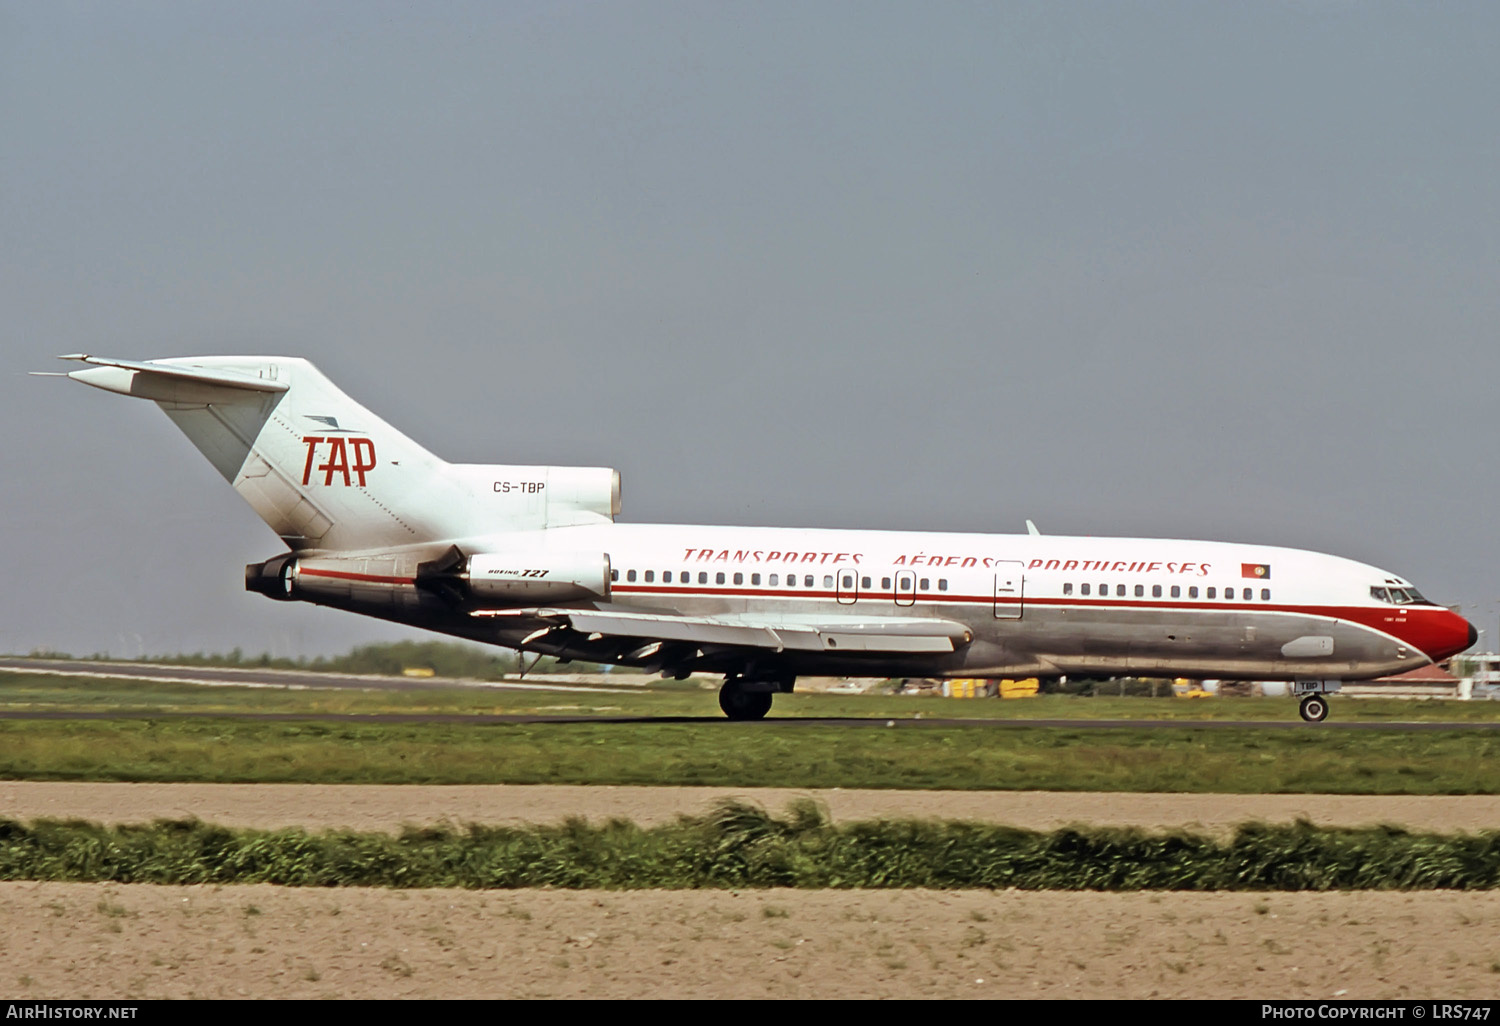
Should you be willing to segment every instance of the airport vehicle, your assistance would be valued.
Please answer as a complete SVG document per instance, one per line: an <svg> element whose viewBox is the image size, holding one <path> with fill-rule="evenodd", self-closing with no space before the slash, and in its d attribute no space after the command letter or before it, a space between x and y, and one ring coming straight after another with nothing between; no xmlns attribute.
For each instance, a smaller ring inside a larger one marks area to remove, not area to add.
<svg viewBox="0 0 1500 1026"><path fill-rule="evenodd" d="M246 569L245 588L278 600L310 602L537 654L639 667L665 675L724 674L719 704L731 719L760 719L800 675L974 678L979 677L1144 676L1295 681L1304 720L1321 721L1342 682L1397 673L1446 658L1474 644L1476 632L1466 619L1422 597L1408 580L1369 565L1310 551L1208 541L615 523L620 507L620 475L606 468L444 463L345 395L307 360L287 357L215 356L136 362L76 354L73 381L156 402L289 548Z"/></svg>

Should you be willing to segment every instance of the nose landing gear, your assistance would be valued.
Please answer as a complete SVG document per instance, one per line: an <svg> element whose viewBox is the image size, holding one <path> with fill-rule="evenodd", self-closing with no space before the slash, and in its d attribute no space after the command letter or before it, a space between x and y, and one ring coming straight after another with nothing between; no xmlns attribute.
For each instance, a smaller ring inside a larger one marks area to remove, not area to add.
<svg viewBox="0 0 1500 1026"><path fill-rule="evenodd" d="M1329 706L1326 698L1316 695L1310 695L1302 699L1299 711L1302 719L1308 722L1320 722L1327 718Z"/></svg>
<svg viewBox="0 0 1500 1026"><path fill-rule="evenodd" d="M1325 720L1329 711L1328 695L1340 691L1342 682L1338 680L1297 680L1293 686L1293 694L1305 696L1301 700L1299 712L1304 721L1316 723Z"/></svg>

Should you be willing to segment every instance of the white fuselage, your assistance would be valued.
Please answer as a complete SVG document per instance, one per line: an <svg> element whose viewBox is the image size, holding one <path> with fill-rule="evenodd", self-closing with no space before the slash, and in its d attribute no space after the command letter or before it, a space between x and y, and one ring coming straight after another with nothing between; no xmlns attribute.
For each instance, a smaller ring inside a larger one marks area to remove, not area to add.
<svg viewBox="0 0 1500 1026"><path fill-rule="evenodd" d="M619 476L611 469L452 464L442 461L347 396L306 360L288 357L216 356L141 362L80 355L72 378L101 390L155 401L286 545L287 553L247 568L246 587L278 599L298 599L559 657L630 664L678 674L704 671L785 688L800 674L939 676L1080 674L1335 680L1371 678L1443 660L1473 643L1475 631L1461 616L1421 598L1407 581L1370 565L1301 550L1185 540L620 524Z"/></svg>
<svg viewBox="0 0 1500 1026"><path fill-rule="evenodd" d="M855 622L867 617L957 621L972 630L973 642L941 658L838 653L784 654L780 660L788 673L859 673L875 675L1148 675L1261 679L1362 679L1423 666L1461 650L1473 641L1469 624L1446 608L1408 598L1410 583L1373 566L1325 554L1270 546L1184 540L605 523L459 540L469 552L513 548L538 557L588 551L607 553L611 572L608 601L582 604L721 620ZM575 638L560 647L545 640L527 647L502 618L474 622L472 613L433 628L587 660L652 663ZM414 586L399 572L380 571L329 605L389 607L386 590Z"/></svg>
<svg viewBox="0 0 1500 1026"><path fill-rule="evenodd" d="M817 609L828 615L906 615L955 619L971 627L977 640L949 672L1128 673L1234 677L1370 677L1420 666L1460 651L1470 643L1469 624L1445 608L1426 604L1398 604L1372 597L1372 589L1410 589L1410 583L1378 568L1330 555L1278 547L1184 540L615 524L563 529L559 544L606 543L615 576L613 601L700 614Z"/></svg>

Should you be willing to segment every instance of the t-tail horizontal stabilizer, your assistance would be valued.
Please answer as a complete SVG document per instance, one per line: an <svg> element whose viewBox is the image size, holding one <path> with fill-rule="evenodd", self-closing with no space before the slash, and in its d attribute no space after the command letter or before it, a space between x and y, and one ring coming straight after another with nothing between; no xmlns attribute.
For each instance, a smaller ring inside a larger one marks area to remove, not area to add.
<svg viewBox="0 0 1500 1026"><path fill-rule="evenodd" d="M289 388L288 383L227 368L218 369L113 359L81 354L72 354L58 358L93 365L87 369L66 373L66 377L112 392L160 401L177 401L175 397L183 392L182 383L225 389L272 393L286 392Z"/></svg>

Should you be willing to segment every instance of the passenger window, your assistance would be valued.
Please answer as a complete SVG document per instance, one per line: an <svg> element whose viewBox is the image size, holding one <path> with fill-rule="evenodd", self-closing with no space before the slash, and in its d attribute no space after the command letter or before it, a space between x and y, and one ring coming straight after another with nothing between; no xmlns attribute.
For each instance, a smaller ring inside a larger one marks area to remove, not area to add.
<svg viewBox="0 0 1500 1026"><path fill-rule="evenodd" d="M1242 599L1249 602L1253 597L1253 589L1247 587L1242 590Z"/></svg>
<svg viewBox="0 0 1500 1026"><path fill-rule="evenodd" d="M759 586L761 583L761 576L758 572L751 575L751 582L752 586Z"/></svg>
<svg viewBox="0 0 1500 1026"><path fill-rule="evenodd" d="M1098 595L1101 597L1107 597L1109 593L1109 585L1101 583L1098 587Z"/></svg>
<svg viewBox="0 0 1500 1026"><path fill-rule="evenodd" d="M744 575L740 572L736 572L733 576L733 583L736 585L742 585L744 581Z"/></svg>
<svg viewBox="0 0 1500 1026"><path fill-rule="evenodd" d="M1270 601L1270 590L1265 588L1261 589L1261 601Z"/></svg>
<svg viewBox="0 0 1500 1026"><path fill-rule="evenodd" d="M627 582L634 582L637 576L637 572L632 569L627 572Z"/></svg>
<svg viewBox="0 0 1500 1026"><path fill-rule="evenodd" d="M1064 596L1071 596L1073 593L1073 584L1070 582L1064 582L1062 592Z"/></svg>
<svg viewBox="0 0 1500 1026"><path fill-rule="evenodd" d="M673 572L669 571L665 571L662 576L663 582L666 583L672 583L673 577Z"/></svg>
<svg viewBox="0 0 1500 1026"><path fill-rule="evenodd" d="M1217 592L1215 587L1207 587L1205 594L1206 598L1211 600L1217 598Z"/></svg>
<svg viewBox="0 0 1500 1026"><path fill-rule="evenodd" d="M919 581L919 588L924 591L929 590L929 579L924 578Z"/></svg>
<svg viewBox="0 0 1500 1026"><path fill-rule="evenodd" d="M1082 583L1080 591L1082 596L1090 596L1090 584L1086 583Z"/></svg>
<svg viewBox="0 0 1500 1026"><path fill-rule="evenodd" d="M619 573L618 569L611 569L611 582L618 582L619 578Z"/></svg>
<svg viewBox="0 0 1500 1026"><path fill-rule="evenodd" d="M768 581L769 585L775 587L779 585L779 574L771 574Z"/></svg>
<svg viewBox="0 0 1500 1026"><path fill-rule="evenodd" d="M842 577L841 587L848 589L852 589L854 586L854 575L850 574L844 574Z"/></svg>
<svg viewBox="0 0 1500 1026"><path fill-rule="evenodd" d="M882 577L881 589L889 589L891 586L891 578L887 577Z"/></svg>
<svg viewBox="0 0 1500 1026"><path fill-rule="evenodd" d="M861 588L867 590L871 588L872 584L872 579L867 576L861 579Z"/></svg>
<svg viewBox="0 0 1500 1026"><path fill-rule="evenodd" d="M1189 599L1197 599L1199 596L1199 590L1197 586L1189 586Z"/></svg>
<svg viewBox="0 0 1500 1026"><path fill-rule="evenodd" d="M797 578L795 574L789 574L786 578L786 584L788 588L795 588L797 584Z"/></svg>
<svg viewBox="0 0 1500 1026"><path fill-rule="evenodd" d="M1225 589L1224 597L1225 601L1233 601L1235 596L1234 588L1230 587Z"/></svg>
<svg viewBox="0 0 1500 1026"><path fill-rule="evenodd" d="M654 580L654 571L649 570L644 572L644 581L651 584Z"/></svg>
<svg viewBox="0 0 1500 1026"><path fill-rule="evenodd" d="M1180 597L1181 593L1181 586L1173 585L1170 590L1170 597L1175 599Z"/></svg>
<svg viewBox="0 0 1500 1026"><path fill-rule="evenodd" d="M708 584L708 574L705 572L699 572L698 579L698 584Z"/></svg>
<svg viewBox="0 0 1500 1026"><path fill-rule="evenodd" d="M726 576L724 572L717 572L715 576L715 583L722 585L726 583Z"/></svg>
<svg viewBox="0 0 1500 1026"><path fill-rule="evenodd" d="M1124 597L1126 594L1126 586L1122 584L1116 585L1116 593L1117 597Z"/></svg>
<svg viewBox="0 0 1500 1026"><path fill-rule="evenodd" d="M825 575L823 579L823 587L826 589L830 589L833 587L834 579L831 575Z"/></svg>
<svg viewBox="0 0 1500 1026"><path fill-rule="evenodd" d="M1144 585L1136 585L1134 588L1134 595L1139 598L1144 596Z"/></svg>
<svg viewBox="0 0 1500 1026"><path fill-rule="evenodd" d="M1152 592L1152 596L1155 598L1161 598L1163 593L1161 585L1153 585Z"/></svg>
<svg viewBox="0 0 1500 1026"><path fill-rule="evenodd" d="M804 587L811 588L815 586L815 578L811 575L804 575Z"/></svg>

